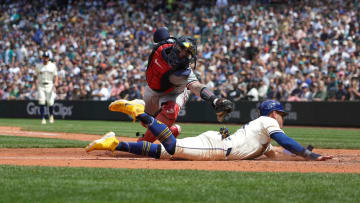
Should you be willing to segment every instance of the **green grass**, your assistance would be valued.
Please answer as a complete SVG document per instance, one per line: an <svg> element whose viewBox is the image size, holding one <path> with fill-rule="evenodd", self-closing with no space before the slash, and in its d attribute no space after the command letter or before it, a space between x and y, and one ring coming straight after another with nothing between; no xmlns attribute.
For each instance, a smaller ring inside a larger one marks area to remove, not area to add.
<svg viewBox="0 0 360 203"><path fill-rule="evenodd" d="M59 139L47 138L36 138L28 137L6 136L1 136L0 134L0 148L81 148L86 146L89 142L82 141L68 140Z"/></svg>
<svg viewBox="0 0 360 203"><path fill-rule="evenodd" d="M139 132L144 133L145 129L139 123L111 121L90 121L68 120L58 120L53 124L41 125L39 119L0 119L0 126L18 126L25 130L40 131L78 133L95 134L102 135L109 131L114 131L116 135L130 137L136 137L134 133ZM360 129L354 129L312 128L285 127L284 130L288 135L304 145L310 144L317 148L342 149L360 149ZM208 130L217 130L225 125L215 124L203 124L181 123L182 129L181 138L195 136ZM226 125L230 130L231 132L235 132L240 125ZM277 145L274 141L273 145Z"/></svg>
<svg viewBox="0 0 360 203"><path fill-rule="evenodd" d="M24 130L36 131L59 132L76 133L95 134L102 135L109 131L114 131L118 135L129 137L136 137L136 132L145 133L145 128L141 126L139 122L134 123L132 122L108 121L92 121L70 120L56 120L54 124L41 125L39 119L0 119L0 126L16 126L20 127ZM197 124L185 123L181 124L182 128L182 136L185 137L191 136L195 136L207 130L218 130L225 125L213 124ZM230 130L235 131L238 126L230 125L232 126L228 126Z"/></svg>
<svg viewBox="0 0 360 203"><path fill-rule="evenodd" d="M57 119L54 124L41 125L41 119L0 119L0 126L18 126L25 130L38 131L57 132L74 133L97 134L101 135L109 131L116 131L121 129L121 134L124 136L135 136L135 129L145 129L137 123L124 122L106 121L93 121L71 120L63 120Z"/></svg>
<svg viewBox="0 0 360 203"><path fill-rule="evenodd" d="M86 168L40 167L25 167L0 165L0 186L1 202L277 202L360 202L360 191L357 186L360 181L360 174L333 174L271 173L225 172L214 171L174 170L145 170Z"/></svg>
<svg viewBox="0 0 360 203"><path fill-rule="evenodd" d="M325 128L303 128L297 127L295 128L284 128L285 133L293 138L303 145L311 144L318 148L341 149L360 149L360 129L347 129Z"/></svg>

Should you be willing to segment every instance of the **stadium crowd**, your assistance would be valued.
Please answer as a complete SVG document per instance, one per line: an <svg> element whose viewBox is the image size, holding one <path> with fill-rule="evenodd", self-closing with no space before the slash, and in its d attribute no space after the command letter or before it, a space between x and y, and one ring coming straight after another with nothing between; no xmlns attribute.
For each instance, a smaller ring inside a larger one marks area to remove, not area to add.
<svg viewBox="0 0 360 203"><path fill-rule="evenodd" d="M32 100L36 98L36 86L34 82L34 73L43 51L49 51L51 59L57 64L59 80L57 92L57 100L114 100L122 98L131 99L142 97L145 84L145 72L148 56L151 52L153 33L157 27L166 26L174 37L190 35L198 40L198 56L196 72L201 81L217 94L234 101L243 100L257 101L267 99L276 99L282 101L353 101L360 100L360 11L360 3L355 0L343 0L303 1L289 0L285 3L275 4L270 1L222 0L199 0L195 1L167 0L163 1L125 0L112 1L90 0L85 1L65 0L60 1L42 0L29 2L24 0L2 0L0 16L0 100ZM194 94L191 100L200 100Z"/></svg>

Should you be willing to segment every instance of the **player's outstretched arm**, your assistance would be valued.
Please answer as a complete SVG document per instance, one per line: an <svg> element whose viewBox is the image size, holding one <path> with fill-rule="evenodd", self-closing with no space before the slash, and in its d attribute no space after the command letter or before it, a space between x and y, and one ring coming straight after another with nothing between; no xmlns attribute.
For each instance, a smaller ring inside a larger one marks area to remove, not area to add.
<svg viewBox="0 0 360 203"><path fill-rule="evenodd" d="M303 160L303 158L295 155L295 154L290 153L286 153L285 151L289 152L288 151L281 147L276 147L272 146L271 149L264 153L264 154L266 157L262 159L268 159L282 161L296 161Z"/></svg>
<svg viewBox="0 0 360 203"><path fill-rule="evenodd" d="M215 111L217 115L217 121L222 122L227 114L231 113L233 109L233 103L227 99L221 98L216 97L212 91L210 90L204 85L197 81L190 83L188 86L189 89L198 96L200 96L203 100L207 101L211 104Z"/></svg>
<svg viewBox="0 0 360 203"><path fill-rule="evenodd" d="M206 88L206 85L203 84L198 81L194 81L190 83L189 83L187 87L190 91L199 97L201 97L201 92L203 88ZM210 94L214 95L213 94L212 91Z"/></svg>
<svg viewBox="0 0 360 203"><path fill-rule="evenodd" d="M287 161L300 161L304 159L304 158L295 154L291 153L287 150L286 150L282 147L272 147L272 149L263 154L267 157L265 159L267 158L272 160ZM324 161L334 158L331 156L320 156L313 161Z"/></svg>
<svg viewBox="0 0 360 203"><path fill-rule="evenodd" d="M315 153L314 153L308 149L305 148L293 139L285 135L284 133L280 132L275 132L270 135L271 138L273 139L281 146L285 149L298 156L300 156L306 159L307 160L319 161L323 161L334 158L331 156L323 156L319 154Z"/></svg>

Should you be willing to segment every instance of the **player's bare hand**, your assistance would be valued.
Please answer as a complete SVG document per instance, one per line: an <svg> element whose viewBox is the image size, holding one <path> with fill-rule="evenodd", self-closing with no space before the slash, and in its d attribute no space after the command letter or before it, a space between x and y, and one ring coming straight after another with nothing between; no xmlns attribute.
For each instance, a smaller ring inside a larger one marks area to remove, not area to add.
<svg viewBox="0 0 360 203"><path fill-rule="evenodd" d="M331 159L333 159L333 156L320 156L315 160L318 161L325 161Z"/></svg>

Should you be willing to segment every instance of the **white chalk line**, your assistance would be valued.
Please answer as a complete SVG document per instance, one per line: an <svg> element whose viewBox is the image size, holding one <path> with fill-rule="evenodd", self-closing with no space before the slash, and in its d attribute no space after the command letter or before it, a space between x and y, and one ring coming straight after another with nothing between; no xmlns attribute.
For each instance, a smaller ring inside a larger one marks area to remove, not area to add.
<svg viewBox="0 0 360 203"><path fill-rule="evenodd" d="M29 135L46 136L61 136L61 133L56 133L42 132L26 131L18 131L20 132L16 131L16 132L8 130L10 131L8 131L6 130L1 132L4 134L6 134L14 136L23 135Z"/></svg>

